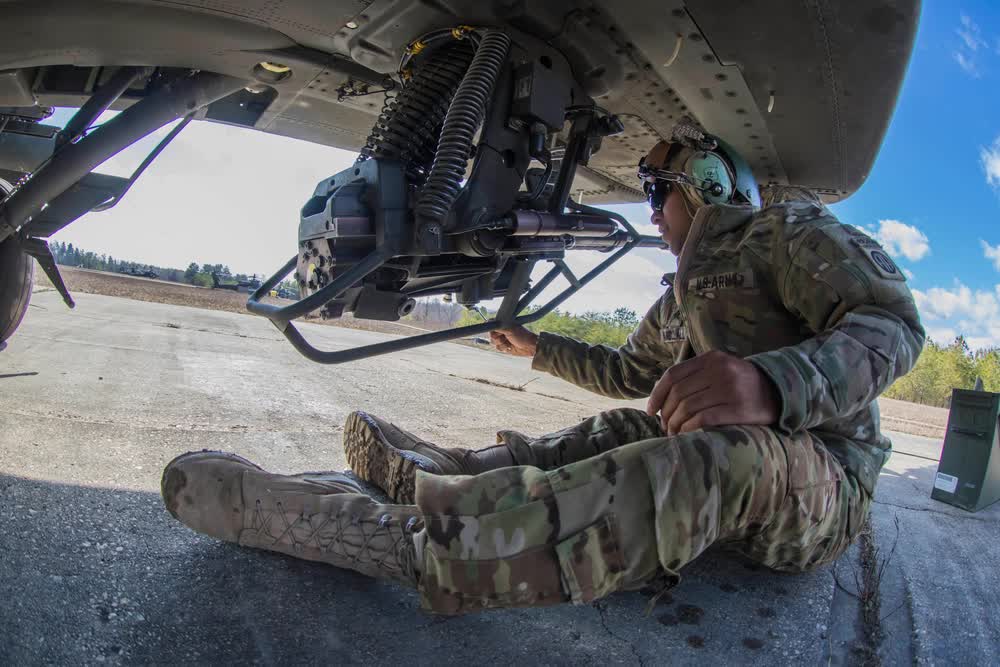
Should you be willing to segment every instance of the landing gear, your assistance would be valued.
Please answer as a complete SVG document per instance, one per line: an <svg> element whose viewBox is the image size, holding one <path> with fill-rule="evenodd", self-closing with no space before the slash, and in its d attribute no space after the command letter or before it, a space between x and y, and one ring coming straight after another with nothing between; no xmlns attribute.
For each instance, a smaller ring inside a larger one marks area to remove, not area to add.
<svg viewBox="0 0 1000 667"><path fill-rule="evenodd" d="M188 72L166 82L114 118L87 133L97 118L134 82L149 76L153 68L124 66L87 102L58 134L31 133L6 143L5 149L21 159L12 162L34 165L12 175L20 187L14 187L10 181L0 179L0 350L20 323L30 300L34 271L34 256L70 308L74 304L61 278L47 243L49 237L87 212L107 210L119 202L145 168L202 107L242 89L248 82L219 74ZM92 169L113 155L166 124L184 118L160 143L129 179L92 173ZM8 129L6 116L0 115L0 133Z"/></svg>
<svg viewBox="0 0 1000 667"><path fill-rule="evenodd" d="M0 243L0 352L7 346L6 342L18 327L28 307L33 287L34 263L31 258L20 246L15 237ZM11 184L4 180L0 180L0 202L14 190Z"/></svg>

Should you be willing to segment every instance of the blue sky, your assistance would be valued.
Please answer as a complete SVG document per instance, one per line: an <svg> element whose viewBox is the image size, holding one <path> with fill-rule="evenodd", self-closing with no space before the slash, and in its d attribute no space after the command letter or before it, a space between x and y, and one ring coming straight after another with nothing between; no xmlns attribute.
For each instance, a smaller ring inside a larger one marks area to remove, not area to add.
<svg viewBox="0 0 1000 667"><path fill-rule="evenodd" d="M929 333L937 342L948 342L958 333L965 334L974 348L1000 344L1000 98L1000 3L983 2L958 4L925 1L915 48L893 121L868 180L858 192L832 209L844 221L872 231L906 271ZM192 123L151 167L119 206L106 213L91 215L61 232L56 238L123 258L183 268L191 261L229 264L236 272L269 273L294 253L298 210L318 181L350 165L355 155L326 147L208 123ZM568 310L607 310L623 305L642 313L660 293L659 276L674 267L672 256L659 250L636 251L567 304ZM107 161L98 171L126 176L165 130ZM574 253L569 262L581 272L604 258L596 253ZM649 216L644 205L616 207L639 225Z"/></svg>
<svg viewBox="0 0 1000 667"><path fill-rule="evenodd" d="M894 117L871 174L862 188L846 201L831 208L842 221L878 230L881 220L895 220L916 230L916 235L895 226L897 243L886 243L901 266L912 272L910 285L918 299L927 329L938 342L947 342L956 333L966 333L977 347L1000 344L1000 255L992 255L1000 244L1000 142L1000 50L1000 2L956 3L925 1L916 44Z"/></svg>

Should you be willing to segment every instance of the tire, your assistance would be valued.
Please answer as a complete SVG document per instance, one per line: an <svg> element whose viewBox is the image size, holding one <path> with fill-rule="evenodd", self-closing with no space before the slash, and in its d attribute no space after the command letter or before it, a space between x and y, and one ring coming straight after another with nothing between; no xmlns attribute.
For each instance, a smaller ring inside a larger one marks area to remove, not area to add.
<svg viewBox="0 0 1000 667"><path fill-rule="evenodd" d="M0 244L0 351L6 346L6 341L15 331L23 319L31 298L34 274L34 260L23 251L15 238L11 237ZM0 178L0 202L11 190L10 184Z"/></svg>

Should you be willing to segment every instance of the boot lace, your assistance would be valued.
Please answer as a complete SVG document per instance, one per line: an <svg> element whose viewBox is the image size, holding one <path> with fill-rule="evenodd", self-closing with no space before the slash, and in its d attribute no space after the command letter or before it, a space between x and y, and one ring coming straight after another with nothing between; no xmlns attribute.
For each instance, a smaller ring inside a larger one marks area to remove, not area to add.
<svg viewBox="0 0 1000 667"><path fill-rule="evenodd" d="M365 517L358 513L345 510L329 513L304 514L285 510L281 502L277 502L275 509L265 509L257 499L250 528L261 542L270 542L269 547L288 546L297 552L313 547L339 565L366 572L373 564L379 571L413 580L417 574L415 548L411 537L422 528L422 521L415 515L403 521L386 512L373 517Z"/></svg>

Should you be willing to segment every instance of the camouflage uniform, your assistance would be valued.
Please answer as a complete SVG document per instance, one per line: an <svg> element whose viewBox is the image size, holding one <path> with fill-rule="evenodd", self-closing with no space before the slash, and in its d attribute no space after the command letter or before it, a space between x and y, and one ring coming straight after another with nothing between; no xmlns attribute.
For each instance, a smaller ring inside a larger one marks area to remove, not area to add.
<svg viewBox="0 0 1000 667"><path fill-rule="evenodd" d="M472 476L417 475L416 501L427 526L416 538L422 562L419 586L424 607L441 613L458 613L477 608L587 602L617 590L636 588L661 575L676 580L678 570L715 542L728 546L769 567L796 572L836 559L856 535L866 516L879 471L889 456L891 444L880 432L876 396L913 366L925 338L904 276L877 243L855 228L840 224L823 206L802 202L780 204L755 213L745 207L709 206L698 210L669 287L621 349L590 345L551 334L540 334L533 367L612 398L645 397L670 365L710 350L722 350L750 360L773 381L781 400L780 418L772 427L734 426L665 437L656 420L632 409L609 411L564 431L534 440L510 431L500 434L519 465Z"/></svg>

